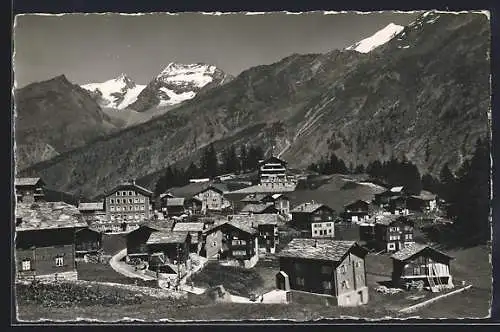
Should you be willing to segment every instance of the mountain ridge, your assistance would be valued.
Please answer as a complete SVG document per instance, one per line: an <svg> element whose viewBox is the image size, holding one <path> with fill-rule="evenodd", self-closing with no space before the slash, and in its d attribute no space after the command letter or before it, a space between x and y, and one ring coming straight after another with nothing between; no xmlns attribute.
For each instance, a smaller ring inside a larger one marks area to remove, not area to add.
<svg viewBox="0 0 500 332"><path fill-rule="evenodd" d="M462 160L470 155L476 138L487 134L487 113L489 106L489 63L487 58L489 34L486 18L473 14L428 14L417 18L416 24L407 26L391 40L366 54L351 50L336 50L323 54L291 55L273 64L254 67L243 72L228 83L206 91L159 117L57 158L31 167L25 174L32 172L40 175L58 189L73 193L77 191L92 196L114 186L124 178L146 179L149 186L154 185L156 175L170 164L186 163L197 158L202 148L213 141L221 148L229 144L258 143L268 152L273 145L292 166L302 168L331 151L354 166L396 156L414 161L421 170L436 174L444 162L448 162L456 168Z"/></svg>

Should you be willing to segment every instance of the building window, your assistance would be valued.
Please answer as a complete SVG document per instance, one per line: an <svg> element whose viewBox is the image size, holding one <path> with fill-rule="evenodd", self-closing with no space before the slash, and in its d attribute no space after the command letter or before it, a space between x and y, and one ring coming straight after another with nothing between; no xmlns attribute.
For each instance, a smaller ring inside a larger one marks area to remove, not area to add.
<svg viewBox="0 0 500 332"><path fill-rule="evenodd" d="M317 235L318 233L317 229L316 231L315 229L314 234Z"/></svg>
<svg viewBox="0 0 500 332"><path fill-rule="evenodd" d="M56 257L55 262L57 267L62 267L64 263L64 260L62 256L58 256L60 257Z"/></svg>
<svg viewBox="0 0 500 332"><path fill-rule="evenodd" d="M135 198L134 201L134 203L139 203L139 199L137 198Z"/></svg>
<svg viewBox="0 0 500 332"><path fill-rule="evenodd" d="M356 269L357 268L361 267L361 261L356 261L355 264Z"/></svg>
<svg viewBox="0 0 500 332"><path fill-rule="evenodd" d="M406 234L406 238L407 240L411 240L412 238L412 234Z"/></svg>
<svg viewBox="0 0 500 332"><path fill-rule="evenodd" d="M118 197L116 200L117 205L118 204L122 203L121 202L121 201Z"/></svg>
<svg viewBox="0 0 500 332"><path fill-rule="evenodd" d="M331 274L332 272L332 267L330 266L322 266L321 269L321 273L326 274Z"/></svg>
<svg viewBox="0 0 500 332"><path fill-rule="evenodd" d="M302 277L297 277L296 280L297 285L300 286L304 286L305 284L305 279Z"/></svg>
<svg viewBox="0 0 500 332"><path fill-rule="evenodd" d="M246 245L246 241L244 240L233 240L232 243L232 245Z"/></svg>
<svg viewBox="0 0 500 332"><path fill-rule="evenodd" d="M391 250L395 250L395 244L393 243L389 243L388 245L388 249Z"/></svg>
<svg viewBox="0 0 500 332"><path fill-rule="evenodd" d="M132 199L128 199L128 203L130 204L134 202L133 201Z"/></svg>
<svg viewBox="0 0 500 332"><path fill-rule="evenodd" d="M110 199L110 203L113 204L114 204L115 200L114 202L114 199Z"/></svg>
<svg viewBox="0 0 500 332"><path fill-rule="evenodd" d="M345 265L341 265L339 269L340 273L345 274L346 273L346 269Z"/></svg>
<svg viewBox="0 0 500 332"><path fill-rule="evenodd" d="M116 193L116 196L120 196L121 194L118 190Z"/></svg>
<svg viewBox="0 0 500 332"><path fill-rule="evenodd" d="M115 211L115 207L113 206L111 206L110 209L110 211L114 212Z"/></svg>
<svg viewBox="0 0 500 332"><path fill-rule="evenodd" d="M134 195L133 194L132 190L131 192L130 190L128 194L130 195L128 196L130 196Z"/></svg>
<svg viewBox="0 0 500 332"><path fill-rule="evenodd" d="M120 206L116 206L116 211L121 211L121 207Z"/></svg>
<svg viewBox="0 0 500 332"><path fill-rule="evenodd" d="M349 282L347 280L343 280L342 283L342 288L347 289L349 289Z"/></svg>
<svg viewBox="0 0 500 332"><path fill-rule="evenodd" d="M233 256L244 256L246 255L246 251L242 250L235 250L232 252Z"/></svg>
<svg viewBox="0 0 500 332"><path fill-rule="evenodd" d="M215 246L213 247L217 246L217 241L213 241L212 246Z"/></svg>
<svg viewBox="0 0 500 332"><path fill-rule="evenodd" d="M29 259L24 259L22 262L22 271L27 271L31 270L31 260Z"/></svg>
<svg viewBox="0 0 500 332"><path fill-rule="evenodd" d="M330 229L329 228L328 233L332 233L332 230Z"/></svg>
<svg viewBox="0 0 500 332"><path fill-rule="evenodd" d="M330 281L323 281L322 283L323 289L328 290L330 290L332 288L331 283Z"/></svg>

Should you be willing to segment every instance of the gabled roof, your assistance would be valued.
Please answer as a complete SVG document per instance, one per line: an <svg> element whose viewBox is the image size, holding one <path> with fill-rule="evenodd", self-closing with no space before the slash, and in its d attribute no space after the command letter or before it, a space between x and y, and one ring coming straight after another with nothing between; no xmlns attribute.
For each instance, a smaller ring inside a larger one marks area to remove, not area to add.
<svg viewBox="0 0 500 332"><path fill-rule="evenodd" d="M241 202L260 202L265 198L269 195L268 194L260 193L251 193L253 194L249 194L242 199L241 198Z"/></svg>
<svg viewBox="0 0 500 332"><path fill-rule="evenodd" d="M28 203L17 203L15 212L16 218L16 223L20 218L20 223L16 225L16 231L40 230L49 229L87 227L87 223L83 219L79 211L75 206L62 202L37 202L32 204Z"/></svg>
<svg viewBox="0 0 500 332"><path fill-rule="evenodd" d="M176 197L172 194L173 193L168 192L160 194L159 198L162 199L166 197L168 198L172 198Z"/></svg>
<svg viewBox="0 0 500 332"><path fill-rule="evenodd" d="M177 197L175 198L168 198L166 199L166 203L167 207L170 206L184 206L184 201L186 200L182 197L177 198Z"/></svg>
<svg viewBox="0 0 500 332"><path fill-rule="evenodd" d="M204 227L204 223L194 222L178 222L180 223L176 223L173 229L173 231L177 232L181 231L182 232L198 232L203 231Z"/></svg>
<svg viewBox="0 0 500 332"><path fill-rule="evenodd" d="M42 185L43 183L43 182L40 177L27 177L23 178L16 178L15 181L15 186L35 186L38 184Z"/></svg>
<svg viewBox="0 0 500 332"><path fill-rule="evenodd" d="M259 204L248 204L242 208L241 212L246 213L261 213L265 211L269 208L273 208L274 210L274 204L272 203L263 203Z"/></svg>
<svg viewBox="0 0 500 332"><path fill-rule="evenodd" d="M274 163L278 163L286 165L287 163L286 161L279 158L275 156L272 156L262 161L260 164Z"/></svg>
<svg viewBox="0 0 500 332"><path fill-rule="evenodd" d="M188 232L183 232L163 231L157 231L159 232L154 232L150 235L148 240L147 240L146 244L164 244L179 243L183 243L185 242L188 235Z"/></svg>
<svg viewBox="0 0 500 332"><path fill-rule="evenodd" d="M111 190L106 193L105 196L108 196L115 193L116 191L123 190L134 190L146 196L150 196L150 198L153 194L153 192L141 186L140 186L133 182L127 182L118 185Z"/></svg>
<svg viewBox="0 0 500 332"><path fill-rule="evenodd" d="M104 210L104 203L102 202L90 202L88 203L80 203L78 206L78 210L81 211L97 211Z"/></svg>
<svg viewBox="0 0 500 332"><path fill-rule="evenodd" d="M210 232L219 229L226 227L230 227L235 228L249 234L253 235L257 233L257 230L251 226L251 222L240 220L234 220L229 221L225 221L206 230L206 232Z"/></svg>
<svg viewBox="0 0 500 332"><path fill-rule="evenodd" d="M294 213L312 213L322 207L326 207L332 211L335 211L326 205L321 203L307 202L305 202L295 207L291 212Z"/></svg>
<svg viewBox="0 0 500 332"><path fill-rule="evenodd" d="M398 186L390 188L390 191L395 193L399 193L403 191L404 187L405 186Z"/></svg>
<svg viewBox="0 0 500 332"><path fill-rule="evenodd" d="M273 199L275 200L279 198L288 199L286 200L290 199L285 195L281 193L278 193L270 195L272 198Z"/></svg>
<svg viewBox="0 0 500 332"><path fill-rule="evenodd" d="M414 223L404 216L396 215L390 214L392 215L384 215L377 217L375 223L378 224L387 226L390 225L395 222L400 220L401 221L404 223Z"/></svg>
<svg viewBox="0 0 500 332"><path fill-rule="evenodd" d="M430 192L426 191L421 191L419 195L415 195L409 196L416 199L425 200L432 200L436 199L437 196L434 194Z"/></svg>
<svg viewBox="0 0 500 332"><path fill-rule="evenodd" d="M251 226L253 223L254 228L259 225L276 225L281 222L284 222L284 218L277 214L263 213L265 214L245 215L229 215L227 220L242 223L246 223Z"/></svg>
<svg viewBox="0 0 500 332"><path fill-rule="evenodd" d="M425 250L429 250L449 258L454 259L451 256L431 247L431 246L424 244L419 244L415 243L398 251L391 256L394 260L403 261L407 260L420 253L424 251Z"/></svg>
<svg viewBox="0 0 500 332"><path fill-rule="evenodd" d="M346 210L350 208L351 207L359 205L364 205L369 206L370 204L370 203L364 200L357 200L345 206L345 208Z"/></svg>
<svg viewBox="0 0 500 332"><path fill-rule="evenodd" d="M284 257L308 259L321 260L337 262L341 261L344 256L354 247L359 247L355 241L341 241L330 239L295 238L277 255L280 257Z"/></svg>

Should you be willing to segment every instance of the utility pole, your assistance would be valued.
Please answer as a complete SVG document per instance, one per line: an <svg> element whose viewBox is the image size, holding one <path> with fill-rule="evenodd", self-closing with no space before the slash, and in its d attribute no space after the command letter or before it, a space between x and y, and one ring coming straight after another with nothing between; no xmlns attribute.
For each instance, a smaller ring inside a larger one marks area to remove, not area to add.
<svg viewBox="0 0 500 332"><path fill-rule="evenodd" d="M177 268L178 281L177 283L179 288L180 286L180 278L181 280L180 275L180 247L178 243L177 246Z"/></svg>

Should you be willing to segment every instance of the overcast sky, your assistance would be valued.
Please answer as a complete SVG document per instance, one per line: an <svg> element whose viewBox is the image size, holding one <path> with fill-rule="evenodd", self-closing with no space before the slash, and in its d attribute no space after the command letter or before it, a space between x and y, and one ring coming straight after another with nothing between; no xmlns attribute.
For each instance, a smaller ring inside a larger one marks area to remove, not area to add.
<svg viewBox="0 0 500 332"><path fill-rule="evenodd" d="M318 12L296 15L278 13L259 15L234 14L217 16L188 13L173 15L155 13L151 14L126 16L117 14L68 14L60 16L31 15L17 16L14 31L14 65L16 86L21 87L33 82L45 80L64 73L72 83L80 84L104 81L125 73L138 84L146 84L170 62L192 63L201 62L213 64L231 74L236 75L253 66L273 63L293 53L318 53L343 48L371 35L391 22L405 26L416 17L418 13L394 13L390 12L363 14L350 13L325 15Z"/></svg>

